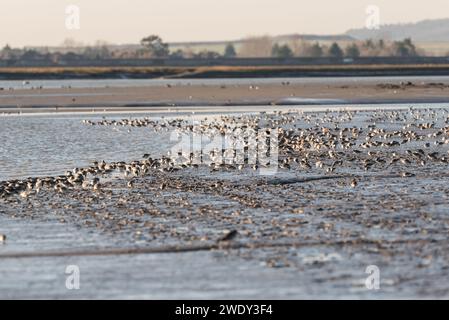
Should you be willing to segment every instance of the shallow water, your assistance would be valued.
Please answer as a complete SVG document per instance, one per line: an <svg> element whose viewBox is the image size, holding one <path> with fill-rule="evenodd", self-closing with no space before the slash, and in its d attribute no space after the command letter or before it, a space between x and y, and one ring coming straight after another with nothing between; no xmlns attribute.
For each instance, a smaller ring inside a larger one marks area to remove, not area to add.
<svg viewBox="0 0 449 320"><path fill-rule="evenodd" d="M86 116L82 115L40 115L38 116L16 117L0 117L0 177L0 181L15 178L21 178L32 176L59 175L72 168L86 166L94 160L115 161L128 161L134 159L139 159L146 153L157 156L168 150L170 143L169 133L157 133L147 128L109 128L97 126L88 127L82 124L82 119L101 120L103 116L97 115ZM121 119L130 115L107 115L108 119Z"/></svg>

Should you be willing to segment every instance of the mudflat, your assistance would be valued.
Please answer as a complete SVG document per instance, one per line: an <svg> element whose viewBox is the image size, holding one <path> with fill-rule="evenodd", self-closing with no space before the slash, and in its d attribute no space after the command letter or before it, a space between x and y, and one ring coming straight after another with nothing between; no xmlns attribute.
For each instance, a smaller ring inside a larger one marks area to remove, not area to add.
<svg viewBox="0 0 449 320"><path fill-rule="evenodd" d="M161 106L168 107L187 106L278 105L362 103L443 102L449 101L449 80L443 80L436 82L428 79L414 82L408 81L399 81L392 78L366 81L356 81L344 80L334 83L314 81L297 83L283 80L274 80L266 83L256 80L242 84L229 82L207 84L184 81L181 85L174 80L172 85L169 81L163 84L148 86L77 88L34 88L14 89L3 87L0 91L0 108L4 111L20 108L25 111L30 108L49 108L55 110L59 108L114 108L150 107Z"/></svg>
<svg viewBox="0 0 449 320"><path fill-rule="evenodd" d="M333 111L304 110L303 106L281 111L274 105L268 113L217 114L201 118L123 114L62 114L0 117L3 153L0 183L0 233L7 237L0 247L0 297L7 298L307 298L447 298L448 294L448 217L449 110L444 103L437 106L388 106L350 110L345 106ZM226 154L227 162L220 161L219 150L180 152L182 145L170 139L172 134L208 137L223 133L240 135L249 128L262 128L260 142L267 141L273 135L278 137L278 158L266 159L267 144L247 140L248 157L238 153ZM68 266L79 267L81 288L73 291L66 284ZM367 284L372 268L379 269L379 291ZM260 152L257 162L251 155ZM31 133L40 128L41 135Z"/></svg>

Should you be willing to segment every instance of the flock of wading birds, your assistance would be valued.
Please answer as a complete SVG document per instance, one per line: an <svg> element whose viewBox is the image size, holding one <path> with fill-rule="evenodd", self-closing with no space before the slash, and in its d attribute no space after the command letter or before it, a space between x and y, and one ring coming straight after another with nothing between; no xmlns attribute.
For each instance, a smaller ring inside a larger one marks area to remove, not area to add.
<svg viewBox="0 0 449 320"><path fill-rule="evenodd" d="M278 155L277 164L279 170L289 170L298 174L330 174L343 173L347 175L356 172L384 172L388 170L404 177L414 176L413 169L424 167L430 164L445 166L449 165L449 109L406 109L402 110L348 111L304 112L292 111L238 115L227 115L199 121L196 125L185 119L163 120L153 120L149 118L93 121L84 119L84 125L100 126L135 127L149 127L157 131L175 130L182 134L200 134L212 137L217 135L224 136L230 133L240 133L242 129L253 129L270 133L276 130ZM180 152L172 155L154 159L148 154L143 155L143 159L130 162L114 162L96 161L86 168L75 168L61 176L45 177L33 177L0 182L0 200L15 199L26 199L32 196L37 196L42 189L53 190L59 194L80 189L90 189L94 192L102 192L102 179L115 172L122 173L128 187L133 189L135 178L148 176L157 171L161 171L169 180L172 173L185 169L210 168L211 172L225 171L250 172L273 164L259 159L254 164L248 161L249 155L256 146L253 139L243 140L245 144L243 156L234 151L234 157L222 157L227 150L214 149L204 153L200 151L184 154ZM352 187L357 187L357 178L350 178L348 184ZM271 148L268 141L263 151L268 155ZM159 187L162 190L166 188L166 184L162 182Z"/></svg>

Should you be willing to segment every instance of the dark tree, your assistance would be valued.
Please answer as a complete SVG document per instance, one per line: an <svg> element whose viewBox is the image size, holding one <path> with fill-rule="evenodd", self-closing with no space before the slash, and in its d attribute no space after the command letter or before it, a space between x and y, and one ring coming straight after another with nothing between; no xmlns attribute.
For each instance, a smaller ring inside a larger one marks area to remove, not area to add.
<svg viewBox="0 0 449 320"><path fill-rule="evenodd" d="M285 45L280 46L277 44L275 44L272 48L272 56L275 57L284 58L288 58L293 56L293 53L289 46L285 44Z"/></svg>
<svg viewBox="0 0 449 320"><path fill-rule="evenodd" d="M402 41L398 41L394 42L393 46L394 54L395 56L406 57L415 56L417 55L416 48L411 39L407 38Z"/></svg>
<svg viewBox="0 0 449 320"><path fill-rule="evenodd" d="M159 58L163 57L167 57L169 54L168 44L163 42L161 38L159 36L155 35L151 35L141 40L141 45L150 51L152 57L156 57Z"/></svg>
<svg viewBox="0 0 449 320"><path fill-rule="evenodd" d="M358 47L355 43L354 43L346 47L345 54L346 57L354 58L358 58L360 55L360 51Z"/></svg>
<svg viewBox="0 0 449 320"><path fill-rule="evenodd" d="M224 57L228 58L232 58L236 57L236 51L234 45L232 43L228 43L230 44L227 44L226 49L225 47Z"/></svg>
<svg viewBox="0 0 449 320"><path fill-rule="evenodd" d="M309 52L308 56L316 58L324 56L323 55L323 50L319 43L315 42L308 50Z"/></svg>
<svg viewBox="0 0 449 320"><path fill-rule="evenodd" d="M343 57L343 52L339 45L338 44L334 42L329 49L329 55L330 57L339 58Z"/></svg>

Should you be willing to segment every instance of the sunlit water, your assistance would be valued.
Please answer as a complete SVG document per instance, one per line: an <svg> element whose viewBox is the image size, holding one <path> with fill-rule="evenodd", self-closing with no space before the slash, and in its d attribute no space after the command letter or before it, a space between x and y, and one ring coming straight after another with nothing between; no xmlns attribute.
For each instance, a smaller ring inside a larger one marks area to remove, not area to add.
<svg viewBox="0 0 449 320"><path fill-rule="evenodd" d="M0 117L0 181L38 176L60 175L76 167L86 167L94 161L129 161L139 159L145 154L149 154L154 157L159 157L166 154L171 148L177 144L177 140L172 138L170 131L155 132L153 128L147 127L138 128L134 127L86 126L81 121L85 119L96 121L106 118L110 120L115 119L149 117L155 120L160 120L163 114L127 113L93 114L75 114L46 114L14 116L4 115ZM349 109L387 109L408 108L413 105L405 104L403 105L380 105L357 107L358 106L345 107ZM448 104L414 104L413 108L447 108ZM301 107L301 110L310 111L327 110L333 108L326 106L321 107ZM350 123L357 126L367 119L359 118L360 123ZM174 113L165 114L174 117ZM343 107L334 107L340 109Z"/></svg>
<svg viewBox="0 0 449 320"><path fill-rule="evenodd" d="M128 161L132 159L140 159L144 153L159 155L170 148L170 133L155 133L151 128L115 128L100 126L87 126L82 123L82 119L100 120L103 116L67 115L69 116L50 115L40 116L10 117L0 117L0 181L15 178L21 178L31 176L59 175L72 168L85 166L95 160L114 161ZM109 115L107 119L122 119L127 115Z"/></svg>

